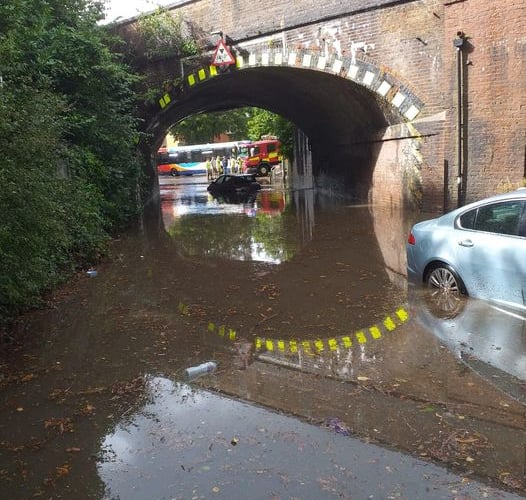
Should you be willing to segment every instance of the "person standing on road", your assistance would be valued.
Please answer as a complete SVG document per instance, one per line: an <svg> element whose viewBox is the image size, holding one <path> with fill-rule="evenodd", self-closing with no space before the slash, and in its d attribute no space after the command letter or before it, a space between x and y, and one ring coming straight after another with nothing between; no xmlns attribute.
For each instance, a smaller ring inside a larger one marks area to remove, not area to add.
<svg viewBox="0 0 526 500"><path fill-rule="evenodd" d="M210 158L207 158L206 163L207 178L210 182L213 178L212 163Z"/></svg>

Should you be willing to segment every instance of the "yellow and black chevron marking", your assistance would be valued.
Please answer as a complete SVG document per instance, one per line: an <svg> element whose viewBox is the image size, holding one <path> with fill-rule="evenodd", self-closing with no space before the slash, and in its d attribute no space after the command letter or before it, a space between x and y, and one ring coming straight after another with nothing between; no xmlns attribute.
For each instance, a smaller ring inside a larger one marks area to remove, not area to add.
<svg viewBox="0 0 526 500"><path fill-rule="evenodd" d="M336 351L341 348L348 349L355 345L363 345L370 341L379 339L386 333L390 333L403 324L409 319L409 314L403 307L399 307L393 314L388 316L380 323L353 333L352 334L324 339L310 340L292 340L268 339L261 337L256 337L255 342L255 347L256 351L276 351L294 354L300 351L310 355L315 355L323 352ZM238 338L236 331L224 325L217 325L210 321L207 328L209 332L215 333L225 340L234 341ZM180 302L178 308L181 314L185 315L189 315L189 307Z"/></svg>
<svg viewBox="0 0 526 500"><path fill-rule="evenodd" d="M217 67L211 65L207 67L203 67L199 69L194 73L189 74L186 78L185 83L190 88L194 87L195 85L218 75ZM165 93L158 101L161 110L163 110L172 102L172 98L169 93Z"/></svg>
<svg viewBox="0 0 526 500"><path fill-rule="evenodd" d="M236 339L236 331L230 328L227 328L225 325L217 326L212 322L208 322L208 331L212 332L216 332L221 338L223 338L227 339L231 341L235 341Z"/></svg>
<svg viewBox="0 0 526 500"><path fill-rule="evenodd" d="M307 354L313 355L323 353L321 352L335 351L341 348L348 349L357 344L359 345L364 344L372 340L376 340L382 337L383 333L390 333L409 319L409 315L405 309L400 307L391 316L387 316L379 325L374 325L368 328L357 331L352 334L324 339L297 341L299 340L282 340L268 339L257 337L255 341L256 350L277 351L285 353L296 353L300 350Z"/></svg>
<svg viewBox="0 0 526 500"><path fill-rule="evenodd" d="M392 74L387 74L384 67L372 64L371 60L363 60L352 57L326 56L319 53L311 53L307 51L296 51L266 50L237 55L235 67L237 71L249 68L270 66L302 68L320 71L346 78L375 92L397 110L410 121L414 120L423 108L423 102L407 87ZM194 88L198 84L217 76L220 72L216 66L211 65L199 68L186 76L181 91ZM177 100L177 90L172 95L165 93L158 101L162 112Z"/></svg>

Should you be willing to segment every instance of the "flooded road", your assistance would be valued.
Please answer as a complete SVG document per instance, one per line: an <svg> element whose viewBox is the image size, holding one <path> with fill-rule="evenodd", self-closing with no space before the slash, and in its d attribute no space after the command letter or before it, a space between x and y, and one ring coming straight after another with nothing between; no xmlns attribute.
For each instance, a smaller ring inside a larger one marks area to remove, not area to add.
<svg viewBox="0 0 526 500"><path fill-rule="evenodd" d="M0 498L235 498L237 490L230 476L244 477L251 492L245 498L368 498L419 498L423 479L404 492L398 484L386 490L349 489L349 478L355 478L359 463L345 463L346 445L353 438L403 452L376 472L383 476L411 457L429 463L428 475L433 477L432 463L446 465L464 478L446 498L456 498L469 483L478 485L471 498L510 498L524 495L526 463L526 319L477 301L461 301L453 310L430 303L420 291L406 285L404 244L412 217L390 209L338 202L318 196L314 191L291 191L278 179L264 186L256 198L235 204L208 196L206 178L160 178L163 226L124 236L113 247L111 259L99 266L95 277L82 276L57 296L49 309L28 314L0 355ZM217 371L192 381L185 380L185 369L210 360L217 362ZM311 450L320 461L300 470L292 450ZM318 464L320 477L306 477ZM414 461L415 478L425 477Z"/></svg>

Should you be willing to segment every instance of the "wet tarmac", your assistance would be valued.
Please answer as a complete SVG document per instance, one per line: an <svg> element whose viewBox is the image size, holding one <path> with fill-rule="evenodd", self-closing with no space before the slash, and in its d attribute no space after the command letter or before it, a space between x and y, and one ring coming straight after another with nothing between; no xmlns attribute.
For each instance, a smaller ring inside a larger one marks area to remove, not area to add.
<svg viewBox="0 0 526 500"><path fill-rule="evenodd" d="M516 498L525 494L526 448L526 330L524 317L471 300L447 306L429 303L422 291L406 285L404 243L413 216L393 210L325 199L312 191L291 191L278 179L263 188L256 198L233 203L207 195L205 178L160 178L164 228L128 234L114 244L111 257L97 268L96 276L82 275L50 302L50 308L28 314L2 347L0 362L0 498ZM187 382L184 369L209 360L217 362L216 372Z"/></svg>

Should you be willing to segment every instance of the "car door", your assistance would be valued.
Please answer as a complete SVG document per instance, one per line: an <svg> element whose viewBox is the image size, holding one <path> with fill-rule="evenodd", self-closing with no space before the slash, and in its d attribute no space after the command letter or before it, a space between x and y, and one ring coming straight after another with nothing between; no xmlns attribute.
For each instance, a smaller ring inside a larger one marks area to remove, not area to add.
<svg viewBox="0 0 526 500"><path fill-rule="evenodd" d="M470 295L526 308L525 294L526 290L526 235L523 231L525 213L524 202L520 200L511 200L482 206L461 216L459 222L471 220L466 225L472 224L471 230L460 230L458 240L457 267L461 276L466 276L466 285Z"/></svg>

